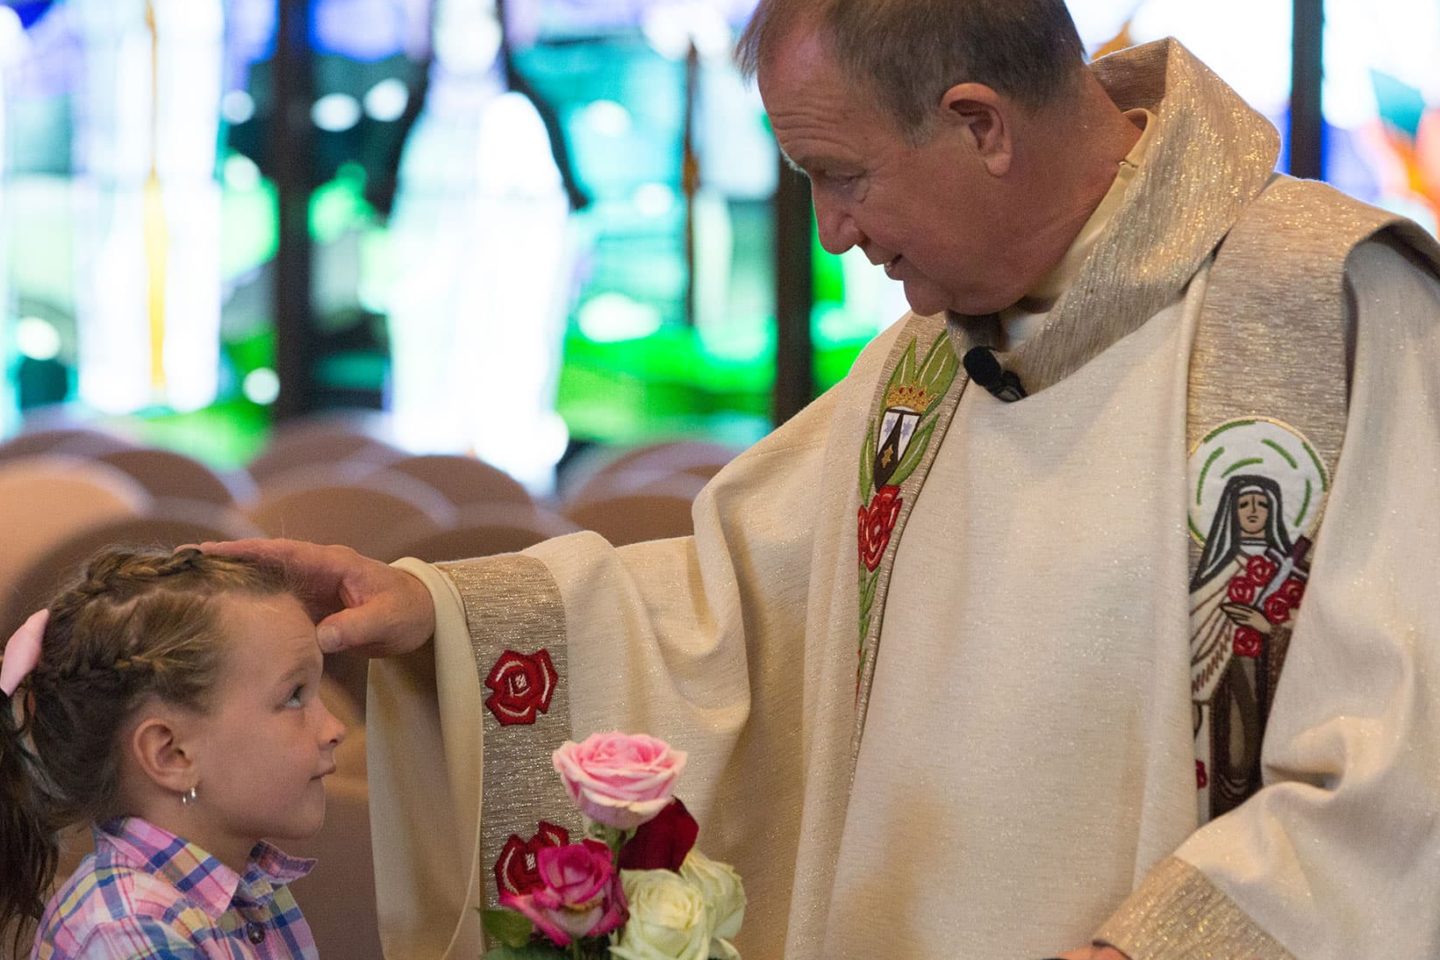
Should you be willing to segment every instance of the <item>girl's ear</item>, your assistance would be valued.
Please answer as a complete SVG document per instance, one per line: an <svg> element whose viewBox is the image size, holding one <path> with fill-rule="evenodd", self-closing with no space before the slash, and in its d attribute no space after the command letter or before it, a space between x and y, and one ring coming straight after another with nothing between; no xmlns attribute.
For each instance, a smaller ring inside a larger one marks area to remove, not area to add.
<svg viewBox="0 0 1440 960"><path fill-rule="evenodd" d="M178 718L161 714L147 717L138 723L130 738L131 755L139 769L150 782L168 792L182 794L196 784L195 758L186 745L183 722Z"/></svg>

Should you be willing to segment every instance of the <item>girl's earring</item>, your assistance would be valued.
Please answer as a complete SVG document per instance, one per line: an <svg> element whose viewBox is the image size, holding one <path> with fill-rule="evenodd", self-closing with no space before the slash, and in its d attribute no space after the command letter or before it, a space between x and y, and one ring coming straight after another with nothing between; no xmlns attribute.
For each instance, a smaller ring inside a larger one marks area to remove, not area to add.
<svg viewBox="0 0 1440 960"><path fill-rule="evenodd" d="M180 801L183 806L189 806L195 804L198 800L197 786L192 785L188 790L180 795Z"/></svg>

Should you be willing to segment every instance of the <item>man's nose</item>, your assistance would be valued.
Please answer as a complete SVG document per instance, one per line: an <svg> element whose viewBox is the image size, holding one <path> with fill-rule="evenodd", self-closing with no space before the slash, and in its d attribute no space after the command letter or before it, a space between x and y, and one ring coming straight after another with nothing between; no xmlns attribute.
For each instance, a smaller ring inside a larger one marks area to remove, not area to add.
<svg viewBox="0 0 1440 960"><path fill-rule="evenodd" d="M817 191L812 191L812 199L821 246L829 253L839 255L860 244L864 238L844 205L825 198Z"/></svg>

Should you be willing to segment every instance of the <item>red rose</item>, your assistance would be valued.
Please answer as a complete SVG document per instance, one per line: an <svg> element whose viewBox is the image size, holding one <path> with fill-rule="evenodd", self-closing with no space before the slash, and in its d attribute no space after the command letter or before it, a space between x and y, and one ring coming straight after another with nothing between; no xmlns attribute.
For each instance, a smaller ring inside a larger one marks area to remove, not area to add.
<svg viewBox="0 0 1440 960"><path fill-rule="evenodd" d="M1278 625L1287 621L1290 617L1291 605L1283 596L1283 587L1282 591L1272 595L1265 601L1263 612L1270 623Z"/></svg>
<svg viewBox="0 0 1440 960"><path fill-rule="evenodd" d="M1246 577L1238 575L1230 580L1228 587L1228 595L1231 602L1248 605L1253 601L1256 595L1257 585Z"/></svg>
<svg viewBox="0 0 1440 960"><path fill-rule="evenodd" d="M1236 628L1233 639L1233 651L1236 656L1255 658L1259 656L1262 650L1263 637L1256 629L1246 626L1241 626Z"/></svg>
<svg viewBox="0 0 1440 960"><path fill-rule="evenodd" d="M1257 555L1249 559L1246 566L1246 574L1256 585L1262 585L1268 583L1278 570L1277 564L1264 555Z"/></svg>
<svg viewBox="0 0 1440 960"><path fill-rule="evenodd" d="M858 514L858 542L860 559L868 570L873 571L877 569L885 552L903 502L899 496L899 486L887 485L877 490L868 508L860 507Z"/></svg>
<svg viewBox="0 0 1440 960"><path fill-rule="evenodd" d="M1203 761L1196 759L1196 769L1197 789L1205 789L1208 785L1208 775Z"/></svg>
<svg viewBox="0 0 1440 960"><path fill-rule="evenodd" d="M541 886L537 857L540 850L549 847L560 847L569 844L569 833L565 828L541 820L536 834L527 841L514 834L510 835L494 865L494 873L498 891L502 894L525 894Z"/></svg>
<svg viewBox="0 0 1440 960"><path fill-rule="evenodd" d="M535 723L537 713L546 713L559 678L547 650L541 649L532 656L506 650L497 661L484 682L485 686L494 692L485 700L485 704L501 725L526 725Z"/></svg>
<svg viewBox="0 0 1440 960"><path fill-rule="evenodd" d="M1278 595L1282 597L1293 607L1298 606L1304 594L1305 588L1305 581L1296 577L1289 577L1280 589Z"/></svg>
<svg viewBox="0 0 1440 960"><path fill-rule="evenodd" d="M633 836L619 851L619 868L626 870L666 869L677 872L698 838L699 825L679 799L674 799L656 817L640 825Z"/></svg>

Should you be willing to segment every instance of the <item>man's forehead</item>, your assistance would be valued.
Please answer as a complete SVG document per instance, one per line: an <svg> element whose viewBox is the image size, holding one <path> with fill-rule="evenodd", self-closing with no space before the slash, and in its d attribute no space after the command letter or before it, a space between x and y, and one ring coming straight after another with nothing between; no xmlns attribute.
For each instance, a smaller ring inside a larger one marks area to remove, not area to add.
<svg viewBox="0 0 1440 960"><path fill-rule="evenodd" d="M888 133L891 124L839 69L822 40L809 35L796 37L776 49L770 63L759 74L760 92L783 157L793 165L803 168L813 162L855 159L850 155L866 150L865 142L881 131Z"/></svg>

